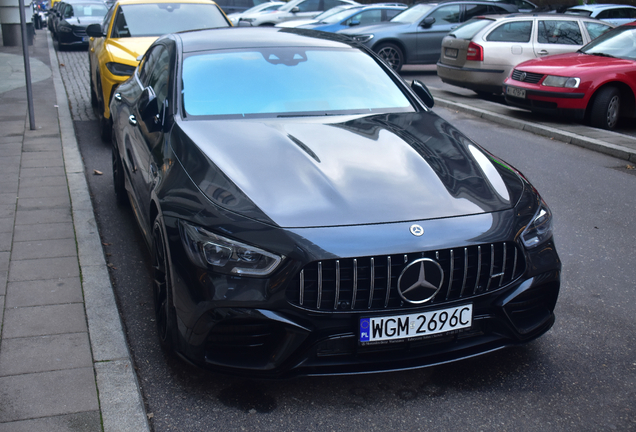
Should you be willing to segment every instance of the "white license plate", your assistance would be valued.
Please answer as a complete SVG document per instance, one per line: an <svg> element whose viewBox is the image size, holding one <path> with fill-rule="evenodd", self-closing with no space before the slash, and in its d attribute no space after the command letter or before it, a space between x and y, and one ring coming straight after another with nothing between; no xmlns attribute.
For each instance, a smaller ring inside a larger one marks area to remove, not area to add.
<svg viewBox="0 0 636 432"><path fill-rule="evenodd" d="M428 336L469 328L472 324L472 304L468 304L451 308L419 313L390 316L367 318L361 318L359 324L360 329L359 338L360 343L397 340Z"/></svg>
<svg viewBox="0 0 636 432"><path fill-rule="evenodd" d="M445 51L445 56L451 58L457 58L458 54L458 49L448 48L446 48Z"/></svg>
<svg viewBox="0 0 636 432"><path fill-rule="evenodd" d="M506 93L511 96L525 99L526 97L526 90L524 89L509 86L507 87L506 88Z"/></svg>

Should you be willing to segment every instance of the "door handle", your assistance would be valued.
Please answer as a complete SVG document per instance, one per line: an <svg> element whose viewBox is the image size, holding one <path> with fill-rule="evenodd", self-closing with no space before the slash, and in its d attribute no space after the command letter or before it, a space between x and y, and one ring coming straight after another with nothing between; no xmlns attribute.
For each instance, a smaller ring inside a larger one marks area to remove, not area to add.
<svg viewBox="0 0 636 432"><path fill-rule="evenodd" d="M120 93L116 93L113 98L119 102L122 100L121 94Z"/></svg>
<svg viewBox="0 0 636 432"><path fill-rule="evenodd" d="M136 117L132 114L131 114L128 119L130 124L134 126L136 126L138 122L137 123Z"/></svg>
<svg viewBox="0 0 636 432"><path fill-rule="evenodd" d="M540 50L538 54L541 56L544 56L549 54L549 52L545 50Z"/></svg>

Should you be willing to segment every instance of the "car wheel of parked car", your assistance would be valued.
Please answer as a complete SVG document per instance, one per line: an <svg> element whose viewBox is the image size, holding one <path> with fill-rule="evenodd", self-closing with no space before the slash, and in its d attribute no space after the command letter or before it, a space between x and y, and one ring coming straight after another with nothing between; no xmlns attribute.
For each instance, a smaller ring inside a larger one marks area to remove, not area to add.
<svg viewBox="0 0 636 432"><path fill-rule="evenodd" d="M153 227L153 252L152 256L153 276L153 292L155 312L155 317L160 340L162 347L168 351L174 348L176 341L176 313L172 301L171 271L164 226L161 217L157 215Z"/></svg>
<svg viewBox="0 0 636 432"><path fill-rule="evenodd" d="M615 87L605 87L600 90L593 101L590 114L590 122L593 127L601 128L611 130L615 129L619 119L620 111L620 95L619 90Z"/></svg>
<svg viewBox="0 0 636 432"><path fill-rule="evenodd" d="M97 96L98 100L98 105L97 109L98 113L98 117L99 133L102 141L106 142L110 142L111 138L111 128L110 119L104 118L105 103L103 99L103 92L101 86L101 79L99 75L97 75L97 91L100 96Z"/></svg>
<svg viewBox="0 0 636 432"><path fill-rule="evenodd" d="M377 54L391 66L396 72L400 71L403 64L403 54L400 48L394 44L388 43L379 45L376 50Z"/></svg>
<svg viewBox="0 0 636 432"><path fill-rule="evenodd" d="M113 142L112 155L112 168L113 174L114 190L116 197L117 204L121 205L125 205L128 203L128 199L127 192L125 188L125 181L123 169L123 165L119 156L117 146L115 142Z"/></svg>

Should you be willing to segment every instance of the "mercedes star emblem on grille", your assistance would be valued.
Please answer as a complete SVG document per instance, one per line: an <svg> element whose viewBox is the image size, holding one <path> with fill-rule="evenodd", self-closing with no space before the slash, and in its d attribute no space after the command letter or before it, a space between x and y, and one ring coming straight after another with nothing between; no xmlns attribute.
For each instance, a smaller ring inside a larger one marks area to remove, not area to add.
<svg viewBox="0 0 636 432"><path fill-rule="evenodd" d="M424 234L424 230L420 225L414 224L410 226L410 232L415 236L421 236Z"/></svg>
<svg viewBox="0 0 636 432"><path fill-rule="evenodd" d="M432 300L442 287L444 277L444 273L440 264L433 260L428 258L422 258L412 262L405 267L399 277L397 285L398 295L405 301L412 304L422 304Z"/></svg>

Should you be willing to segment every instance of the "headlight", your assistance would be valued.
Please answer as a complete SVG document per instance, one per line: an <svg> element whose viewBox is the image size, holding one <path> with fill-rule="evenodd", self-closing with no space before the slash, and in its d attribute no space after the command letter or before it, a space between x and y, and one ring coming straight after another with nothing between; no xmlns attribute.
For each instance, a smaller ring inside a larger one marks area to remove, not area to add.
<svg viewBox="0 0 636 432"><path fill-rule="evenodd" d="M542 200L540 206L532 220L524 230L521 235L522 243L528 248L532 248L537 246L549 239L552 235L552 215L550 210Z"/></svg>
<svg viewBox="0 0 636 432"><path fill-rule="evenodd" d="M68 33L72 32L72 28L65 26L59 26L58 29L61 32Z"/></svg>
<svg viewBox="0 0 636 432"><path fill-rule="evenodd" d="M184 221L180 221L180 231L186 252L191 261L203 268L211 267L217 272L236 275L262 277L269 276L285 258L256 247L223 237L196 226L190 224Z"/></svg>
<svg viewBox="0 0 636 432"><path fill-rule="evenodd" d="M105 64L107 68L113 75L126 76L131 76L134 72L137 66L134 66L118 63L113 62L109 62Z"/></svg>
<svg viewBox="0 0 636 432"><path fill-rule="evenodd" d="M375 36L372 34L368 34L370 35L358 35L352 36L352 39L356 41L361 43L365 43L371 40Z"/></svg>
<svg viewBox="0 0 636 432"><path fill-rule="evenodd" d="M578 88L580 83L580 78L572 77L564 77L548 75L544 80L542 84L544 86L557 87L574 88Z"/></svg>

